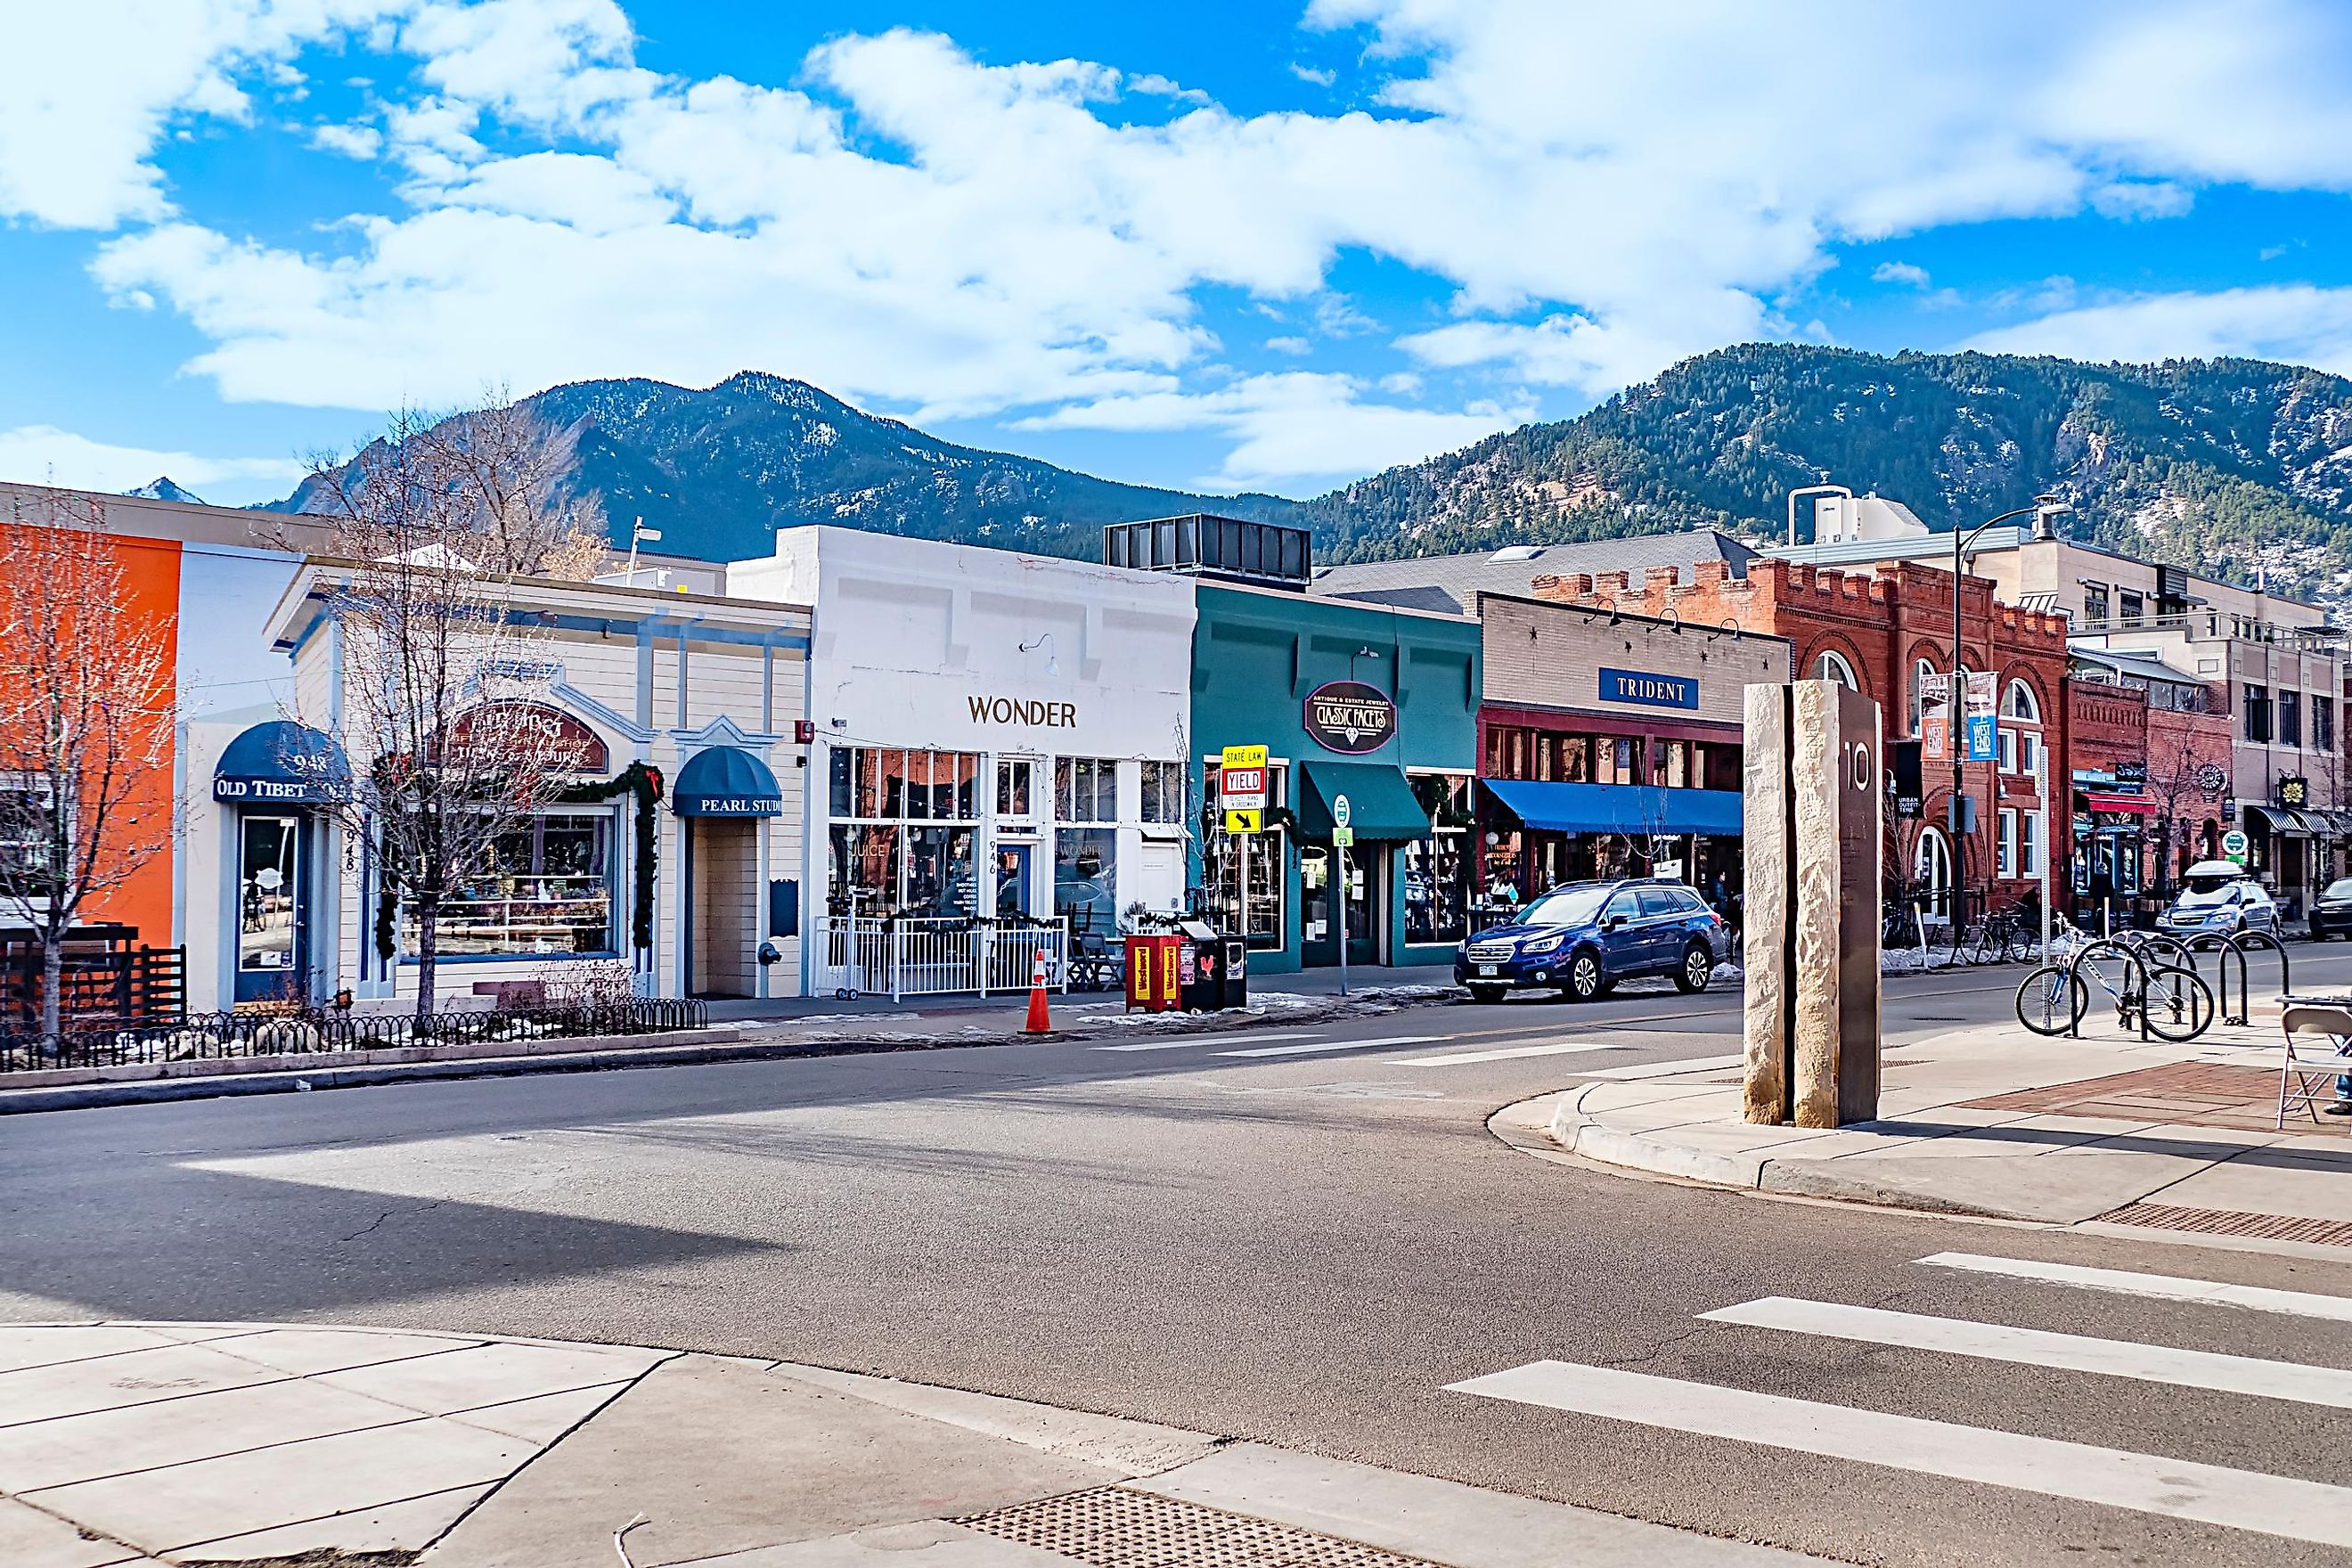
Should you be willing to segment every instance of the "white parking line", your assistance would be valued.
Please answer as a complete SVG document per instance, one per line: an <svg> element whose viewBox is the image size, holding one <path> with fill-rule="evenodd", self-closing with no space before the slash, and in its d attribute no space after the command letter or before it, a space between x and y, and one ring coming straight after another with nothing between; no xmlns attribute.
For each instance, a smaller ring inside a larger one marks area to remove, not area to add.
<svg viewBox="0 0 2352 1568"><path fill-rule="evenodd" d="M1632 1046L1621 1043L1557 1042L1550 1044L1454 1052L1406 1059L1396 1065L1414 1067L1439 1067L1599 1051L1633 1049Z"/></svg>
<svg viewBox="0 0 2352 1568"><path fill-rule="evenodd" d="M1450 1385L1451 1390L1549 1408L2173 1517L2293 1539L2352 1547L2352 1489L2167 1458L1574 1363L1541 1362Z"/></svg>
<svg viewBox="0 0 2352 1568"><path fill-rule="evenodd" d="M2352 1406L2352 1371L1916 1314L1774 1296L1697 1315L1701 1319L1883 1345L1899 1346L2013 1363L2088 1373L2335 1407Z"/></svg>
<svg viewBox="0 0 2352 1568"><path fill-rule="evenodd" d="M2352 1323L2352 1298L2216 1282L2189 1278L2117 1270L1990 1256L1947 1252L1916 1260L1918 1264L2007 1276L2039 1282L2200 1304L2218 1305Z"/></svg>
<svg viewBox="0 0 2352 1568"><path fill-rule="evenodd" d="M1373 1039L1327 1041L1268 1047L1217 1053L1222 1057L1248 1058L1283 1057L1315 1053L1434 1043L1446 1037L1397 1037Z"/></svg>
<svg viewBox="0 0 2352 1568"><path fill-rule="evenodd" d="M1169 1039L1133 1042L1089 1047L1097 1051L1122 1052L1144 1052L1182 1048L1248 1040L1295 1039L1301 1037L1302 1030L1293 1029L1230 1034L1206 1032Z"/></svg>

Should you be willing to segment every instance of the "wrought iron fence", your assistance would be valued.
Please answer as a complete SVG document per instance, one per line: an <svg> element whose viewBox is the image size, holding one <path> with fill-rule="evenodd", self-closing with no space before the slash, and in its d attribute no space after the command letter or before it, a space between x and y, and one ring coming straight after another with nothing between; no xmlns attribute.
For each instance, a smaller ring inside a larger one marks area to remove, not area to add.
<svg viewBox="0 0 2352 1568"><path fill-rule="evenodd" d="M849 918L826 916L815 921L814 991L845 995L888 993L894 999L913 995L1020 991L1029 987L1037 956L1045 956L1049 987L1067 990L1069 938L1066 924L998 921L954 917Z"/></svg>
<svg viewBox="0 0 2352 1568"><path fill-rule="evenodd" d="M421 1046L475 1045L545 1039L658 1034L707 1027L707 1005L694 999L636 999L633 1000L446 1012L420 1020L413 1015L356 1015L314 1009L279 1014L226 1013L196 1015L176 1023L78 1020L54 1039L22 1031L0 1035L0 1073L267 1056L350 1053Z"/></svg>

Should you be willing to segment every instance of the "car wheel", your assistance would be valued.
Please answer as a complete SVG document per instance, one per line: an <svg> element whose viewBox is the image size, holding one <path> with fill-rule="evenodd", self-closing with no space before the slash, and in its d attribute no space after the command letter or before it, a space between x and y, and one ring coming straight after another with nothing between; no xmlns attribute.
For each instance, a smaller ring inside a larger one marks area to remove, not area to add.
<svg viewBox="0 0 2352 1568"><path fill-rule="evenodd" d="M1594 1001L1605 992L1606 984L1598 956L1589 950L1578 952L1571 959L1564 989L1573 999L1581 1002Z"/></svg>
<svg viewBox="0 0 2352 1568"><path fill-rule="evenodd" d="M1495 1005L1503 1001L1506 994L1506 988L1493 985L1472 985L1468 987L1472 1001L1481 1005Z"/></svg>
<svg viewBox="0 0 2352 1568"><path fill-rule="evenodd" d="M1693 942L1685 949L1681 964L1673 976L1677 989L1685 994L1706 992L1711 980L1714 964L1709 950L1702 943Z"/></svg>

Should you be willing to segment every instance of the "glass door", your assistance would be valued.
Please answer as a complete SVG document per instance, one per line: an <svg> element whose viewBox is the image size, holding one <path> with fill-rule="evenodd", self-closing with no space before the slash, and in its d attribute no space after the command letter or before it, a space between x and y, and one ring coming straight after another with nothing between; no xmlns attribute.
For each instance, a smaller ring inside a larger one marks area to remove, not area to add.
<svg viewBox="0 0 2352 1568"><path fill-rule="evenodd" d="M1000 919L1027 915L1030 908L1030 879L1031 846L1024 845L1000 845L996 851L994 913Z"/></svg>
<svg viewBox="0 0 2352 1568"><path fill-rule="evenodd" d="M247 813L239 818L237 952L235 995L236 1001L305 1000L302 867L300 850L302 819L298 816Z"/></svg>
<svg viewBox="0 0 2352 1568"><path fill-rule="evenodd" d="M1338 965L1340 916L1336 874L1341 858L1327 845L1309 844L1301 846L1301 963L1307 967ZM1345 909L1349 964L1369 965L1379 962L1379 926L1384 909L1386 846L1360 844L1346 853L1350 882Z"/></svg>

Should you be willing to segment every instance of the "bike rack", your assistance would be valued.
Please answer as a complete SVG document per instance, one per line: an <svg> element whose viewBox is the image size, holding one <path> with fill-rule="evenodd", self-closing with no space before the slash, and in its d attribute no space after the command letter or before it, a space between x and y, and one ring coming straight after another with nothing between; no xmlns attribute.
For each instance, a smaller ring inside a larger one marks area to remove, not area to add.
<svg viewBox="0 0 2352 1568"><path fill-rule="evenodd" d="M2221 937L2213 950L2217 956L2217 972L2215 987L2217 1017L2220 1022L2242 1027L2249 1023L2251 1008L2251 986L2245 951L2230 937ZM2239 1008L2234 1015L2230 1010L2230 969L2233 962L2236 969Z"/></svg>
<svg viewBox="0 0 2352 1568"><path fill-rule="evenodd" d="M2138 1018L2141 1037L2144 1041L2151 1037L2147 1027L2146 994L2147 980L2147 965L2137 950L2106 937L2099 937L2084 944L2067 961L2066 985L2070 997L2076 983L2077 972L2085 960L2095 955L2104 957L2110 952L2123 959L2137 977L2137 985L2126 982L2124 995L2128 997ZM2068 1038L2081 1038L2078 1020L2069 1025Z"/></svg>
<svg viewBox="0 0 2352 1568"><path fill-rule="evenodd" d="M2285 946L2272 932L2249 931L2222 940L2239 952L2242 965L2245 952L2258 947L2265 947L2276 952L2280 963L2280 995L2292 992L2291 962ZM2242 1017L2235 1021L2242 1024L2248 1020ZM2250 989L2242 985L2242 990Z"/></svg>

